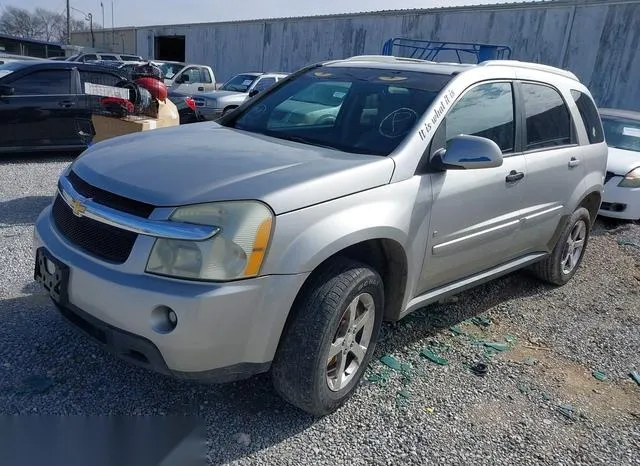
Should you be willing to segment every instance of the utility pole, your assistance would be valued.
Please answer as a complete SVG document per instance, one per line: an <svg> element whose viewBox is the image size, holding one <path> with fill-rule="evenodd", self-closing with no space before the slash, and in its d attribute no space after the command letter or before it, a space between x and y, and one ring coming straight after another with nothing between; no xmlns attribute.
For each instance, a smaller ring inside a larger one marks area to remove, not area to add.
<svg viewBox="0 0 640 466"><path fill-rule="evenodd" d="M102 46L103 48L106 44L106 25L105 20L104 5L102 1L101 0L100 4L102 12Z"/></svg>
<svg viewBox="0 0 640 466"><path fill-rule="evenodd" d="M112 0L111 2L112 10L111 8L112 18L112 51L115 50L115 35L114 16L114 0Z"/></svg>
<svg viewBox="0 0 640 466"><path fill-rule="evenodd" d="M70 0L66 0L66 17L67 27L66 25L67 31L67 44L71 44L71 36L70 23L71 25L70 18Z"/></svg>

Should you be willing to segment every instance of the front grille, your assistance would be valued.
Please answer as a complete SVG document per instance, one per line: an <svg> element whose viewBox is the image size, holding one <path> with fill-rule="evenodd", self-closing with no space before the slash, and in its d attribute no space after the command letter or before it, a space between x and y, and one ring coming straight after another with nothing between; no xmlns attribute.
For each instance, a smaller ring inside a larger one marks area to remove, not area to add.
<svg viewBox="0 0 640 466"><path fill-rule="evenodd" d="M607 171L605 176L605 180L604 182L605 184L609 181L615 176L616 176L613 172Z"/></svg>
<svg viewBox="0 0 640 466"><path fill-rule="evenodd" d="M70 171L67 178L77 192L86 198L90 198L95 202L117 210L141 217L148 218L154 208L153 205L127 198L104 190L91 185L79 177L74 171Z"/></svg>
<svg viewBox="0 0 640 466"><path fill-rule="evenodd" d="M138 235L85 217L77 217L58 193L52 208L52 214L55 225L63 236L89 254L110 262L118 264L124 263L129 256Z"/></svg>

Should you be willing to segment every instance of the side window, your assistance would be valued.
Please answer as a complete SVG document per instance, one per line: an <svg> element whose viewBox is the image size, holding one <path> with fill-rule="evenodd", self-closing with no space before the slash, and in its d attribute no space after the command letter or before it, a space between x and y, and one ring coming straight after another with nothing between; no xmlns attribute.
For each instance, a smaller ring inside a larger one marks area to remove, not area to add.
<svg viewBox="0 0 640 466"><path fill-rule="evenodd" d="M212 83L212 79L211 74L207 68L203 68L199 69L201 70L202 83L210 84Z"/></svg>
<svg viewBox="0 0 640 466"><path fill-rule="evenodd" d="M263 78L258 81L254 87L255 90L257 90L261 92L276 83L276 79L272 77L271 78L267 77L269 78Z"/></svg>
<svg viewBox="0 0 640 466"><path fill-rule="evenodd" d="M113 74L91 71L80 71L80 73L83 89L85 83L89 83L110 86L114 86L123 79Z"/></svg>
<svg viewBox="0 0 640 466"><path fill-rule="evenodd" d="M490 139L497 143L504 154L514 150L515 136L514 113L514 104L512 84L504 82L478 84L465 94L452 108L446 117L446 138L447 142L454 137L461 134L478 136Z"/></svg>
<svg viewBox="0 0 640 466"><path fill-rule="evenodd" d="M200 69L198 68L193 67L186 69L182 75L184 83L198 83L202 82L201 77ZM189 77L186 80L185 77Z"/></svg>
<svg viewBox="0 0 640 466"><path fill-rule="evenodd" d="M81 61L85 62L88 61L94 60L98 60L98 56L94 54L88 54L83 56L82 55Z"/></svg>
<svg viewBox="0 0 640 466"><path fill-rule="evenodd" d="M36 71L27 75L17 79L11 83L15 90L15 95L68 95L72 93L72 89L71 72L67 70L45 70L41 71Z"/></svg>
<svg viewBox="0 0 640 466"><path fill-rule="evenodd" d="M527 83L522 83L524 102L524 107L526 119L526 150L532 150L571 144L571 120L569 112L561 95L554 89L546 85Z"/></svg>
<svg viewBox="0 0 640 466"><path fill-rule="evenodd" d="M117 57L114 55L107 55L101 54L103 55L100 55L101 60L106 60L119 61Z"/></svg>
<svg viewBox="0 0 640 466"><path fill-rule="evenodd" d="M588 95L576 90L572 90L571 93L573 99L577 106L587 133L590 144L600 143L604 141L604 134L599 114L593 101Z"/></svg>

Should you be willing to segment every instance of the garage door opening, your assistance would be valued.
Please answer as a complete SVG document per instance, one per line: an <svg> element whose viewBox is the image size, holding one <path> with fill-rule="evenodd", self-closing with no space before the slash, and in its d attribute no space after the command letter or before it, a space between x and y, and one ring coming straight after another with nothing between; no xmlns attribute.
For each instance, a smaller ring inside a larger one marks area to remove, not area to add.
<svg viewBox="0 0 640 466"><path fill-rule="evenodd" d="M155 59L161 61L176 61L185 62L185 36L159 36L155 38Z"/></svg>

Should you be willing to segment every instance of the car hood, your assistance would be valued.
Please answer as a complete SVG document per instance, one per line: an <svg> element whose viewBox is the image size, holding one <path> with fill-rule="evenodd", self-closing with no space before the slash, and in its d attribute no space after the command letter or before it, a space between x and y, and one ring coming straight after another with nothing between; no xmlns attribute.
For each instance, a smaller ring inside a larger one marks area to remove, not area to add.
<svg viewBox="0 0 640 466"><path fill-rule="evenodd" d="M103 141L89 148L70 167L88 183L116 194L160 207L169 207L222 200L255 199L264 201L278 214L326 201L389 183L395 166L391 158L347 153L274 138L223 127L215 123L206 122L177 127L152 130Z"/></svg>
<svg viewBox="0 0 640 466"><path fill-rule="evenodd" d="M611 147L609 147L608 152L607 171L613 172L614 174L623 176L635 168L640 167L640 152L620 149Z"/></svg>
<svg viewBox="0 0 640 466"><path fill-rule="evenodd" d="M246 95L246 93L237 92L233 91L227 91L217 90L219 91L214 91L207 93L201 93L200 96L212 99L220 99L232 97L241 97Z"/></svg>

